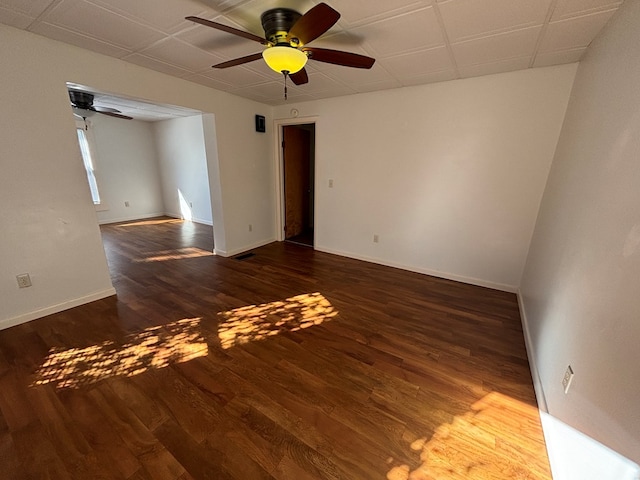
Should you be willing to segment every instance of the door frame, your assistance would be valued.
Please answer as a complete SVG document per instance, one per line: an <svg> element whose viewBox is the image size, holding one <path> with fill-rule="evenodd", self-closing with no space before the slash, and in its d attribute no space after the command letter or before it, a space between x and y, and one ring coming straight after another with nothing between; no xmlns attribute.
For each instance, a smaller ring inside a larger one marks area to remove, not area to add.
<svg viewBox="0 0 640 480"><path fill-rule="evenodd" d="M275 220L276 226L276 241L284 241L285 237L284 230L285 208L284 185L284 170L282 145L283 139L283 127L296 125L313 124L315 131L315 137L317 140L317 116L301 117L274 120L274 132L276 132L274 146L276 207L275 212L276 216ZM317 214L315 214L316 204L317 168L317 155L316 140L313 145L316 160L314 163L314 196L313 200L314 204L314 250L315 248L316 224Z"/></svg>

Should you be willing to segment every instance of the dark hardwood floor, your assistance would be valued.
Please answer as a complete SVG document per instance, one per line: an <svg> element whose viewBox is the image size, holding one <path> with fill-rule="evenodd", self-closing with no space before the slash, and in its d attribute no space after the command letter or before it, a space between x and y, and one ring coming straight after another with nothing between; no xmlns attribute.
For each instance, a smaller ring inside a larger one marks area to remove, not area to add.
<svg viewBox="0 0 640 480"><path fill-rule="evenodd" d="M212 256L212 228L167 218L103 226L102 232L117 297L111 297L0 332L0 479L182 479L393 479L551 479L524 345L517 304L513 295L317 252L310 248L278 242L255 250L244 260Z"/></svg>

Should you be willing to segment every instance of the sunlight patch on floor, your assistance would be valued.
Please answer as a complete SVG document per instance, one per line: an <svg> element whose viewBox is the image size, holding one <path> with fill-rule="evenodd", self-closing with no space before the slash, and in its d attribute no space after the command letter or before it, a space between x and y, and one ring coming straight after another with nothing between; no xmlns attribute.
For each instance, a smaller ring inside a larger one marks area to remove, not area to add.
<svg viewBox="0 0 640 480"><path fill-rule="evenodd" d="M35 374L36 378L31 386L53 384L58 388L78 388L84 385L92 384L104 379L117 376L131 377L152 369L160 369L176 363L182 363L208 354L208 346L200 331L200 317L181 320L164 325L148 328L137 334L128 336L126 344L118 344L110 340L90 347L65 349L55 347L51 349L48 356Z"/></svg>
<svg viewBox="0 0 640 480"><path fill-rule="evenodd" d="M195 258L209 256L214 256L213 252L194 247L186 247L184 248L160 251L151 253L148 257L133 260L137 263L143 263L182 259L189 258Z"/></svg>
<svg viewBox="0 0 640 480"><path fill-rule="evenodd" d="M537 408L497 392L491 392L472 405L470 411L455 417L451 423L441 425L430 438L421 437L413 433L408 433L411 437L409 446L419 457L417 469L405 464L394 465L388 472L386 478L392 480L479 480L499 478L523 480L551 480L548 459ZM394 464L392 457L388 463Z"/></svg>
<svg viewBox="0 0 640 480"><path fill-rule="evenodd" d="M339 313L326 298L319 292L291 297L285 300L239 308L218 314L223 320L218 329L218 334L222 347L226 349L253 341L261 340L285 331L292 332L318 325L335 317Z"/></svg>
<svg viewBox="0 0 640 480"><path fill-rule="evenodd" d="M180 223L184 221L181 219L169 218L171 219L155 219L135 221L133 222L116 225L119 228L123 227L142 226L155 225L171 223Z"/></svg>

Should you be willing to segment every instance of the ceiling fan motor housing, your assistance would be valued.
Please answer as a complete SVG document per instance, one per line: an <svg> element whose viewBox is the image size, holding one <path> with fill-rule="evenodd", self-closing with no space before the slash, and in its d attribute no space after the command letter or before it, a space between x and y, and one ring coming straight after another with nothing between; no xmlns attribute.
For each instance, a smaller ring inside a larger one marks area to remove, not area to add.
<svg viewBox="0 0 640 480"><path fill-rule="evenodd" d="M292 27L302 15L298 12L294 10L285 8L276 8L264 12L261 16L261 21L265 34L266 39L275 45L284 44L289 45L287 38L288 33Z"/></svg>
<svg viewBox="0 0 640 480"><path fill-rule="evenodd" d="M90 110L93 105L94 95L90 93L78 91L70 90L69 93L70 99L73 105L80 109Z"/></svg>

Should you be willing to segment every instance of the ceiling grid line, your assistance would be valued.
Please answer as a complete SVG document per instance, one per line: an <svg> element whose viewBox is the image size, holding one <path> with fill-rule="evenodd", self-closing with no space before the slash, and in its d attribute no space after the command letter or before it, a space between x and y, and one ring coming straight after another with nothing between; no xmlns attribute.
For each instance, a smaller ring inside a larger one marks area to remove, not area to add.
<svg viewBox="0 0 640 480"><path fill-rule="evenodd" d="M534 51L529 64L529 68L533 68L535 64L538 54L540 46L547 31L549 23L550 23L556 8L558 0L552 0L549 6L548 12L537 40Z"/></svg>
<svg viewBox="0 0 640 480"><path fill-rule="evenodd" d="M433 7L445 41L445 45L453 67L454 73L456 78L460 78L460 73L451 44L448 34L446 30L443 18L438 5L438 2L434 1Z"/></svg>

